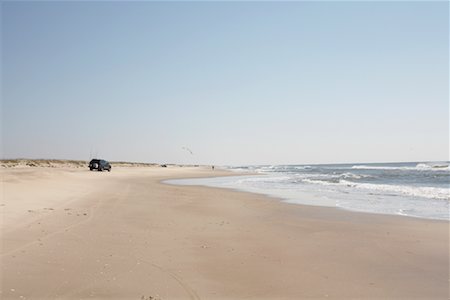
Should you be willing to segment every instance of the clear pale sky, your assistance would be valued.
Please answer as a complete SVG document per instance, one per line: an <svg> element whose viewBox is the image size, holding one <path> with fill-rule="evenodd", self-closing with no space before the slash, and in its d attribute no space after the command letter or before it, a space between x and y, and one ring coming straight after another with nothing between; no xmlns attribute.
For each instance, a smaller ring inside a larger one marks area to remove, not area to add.
<svg viewBox="0 0 450 300"><path fill-rule="evenodd" d="M449 160L449 2L221 2L71 2L1 2L2 30L2 157L88 159L91 153L108 160L137 161L167 163L262 164L362 162ZM193 155L181 148L191 148Z"/></svg>

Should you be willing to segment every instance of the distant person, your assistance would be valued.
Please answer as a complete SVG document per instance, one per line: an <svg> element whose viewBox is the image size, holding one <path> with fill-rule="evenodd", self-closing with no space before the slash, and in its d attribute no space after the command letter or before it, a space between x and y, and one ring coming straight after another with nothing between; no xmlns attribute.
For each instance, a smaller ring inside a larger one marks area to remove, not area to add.
<svg viewBox="0 0 450 300"><path fill-rule="evenodd" d="M212 169L214 172L214 168L215 168L213 164Z"/></svg>

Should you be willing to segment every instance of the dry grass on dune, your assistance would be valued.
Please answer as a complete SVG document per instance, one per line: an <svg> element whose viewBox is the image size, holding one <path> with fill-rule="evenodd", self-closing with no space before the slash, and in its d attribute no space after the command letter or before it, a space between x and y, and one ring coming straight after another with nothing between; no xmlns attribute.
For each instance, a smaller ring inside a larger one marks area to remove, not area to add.
<svg viewBox="0 0 450 300"><path fill-rule="evenodd" d="M9 159L7 160L0 160L0 166L3 168L27 167L48 167L52 168L61 167L71 167L78 168L85 167L87 163L85 161L67 160L40 159Z"/></svg>

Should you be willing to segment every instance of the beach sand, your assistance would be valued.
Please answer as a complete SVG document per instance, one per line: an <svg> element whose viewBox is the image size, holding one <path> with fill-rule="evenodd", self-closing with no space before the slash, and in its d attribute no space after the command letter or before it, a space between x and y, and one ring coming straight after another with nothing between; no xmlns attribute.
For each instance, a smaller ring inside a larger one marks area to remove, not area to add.
<svg viewBox="0 0 450 300"><path fill-rule="evenodd" d="M59 167L2 168L1 229L1 299L248 299L449 299L449 222L351 212L332 208L296 205L254 194L206 187L169 185L159 182L166 179L228 175L226 171L184 167L113 167L112 172L91 172L81 168Z"/></svg>

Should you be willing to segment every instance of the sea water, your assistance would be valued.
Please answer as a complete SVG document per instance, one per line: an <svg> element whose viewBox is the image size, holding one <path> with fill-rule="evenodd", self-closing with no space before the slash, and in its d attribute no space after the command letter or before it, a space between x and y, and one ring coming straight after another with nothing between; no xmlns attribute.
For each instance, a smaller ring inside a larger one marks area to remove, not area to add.
<svg viewBox="0 0 450 300"><path fill-rule="evenodd" d="M229 188L263 194L279 198L291 203L322 206L327 206L363 212L389 214L444 220L450 220L449 214L450 194L450 170L448 162L432 163L413 163L357 164L299 165L247 166L227 166L228 169L238 172L253 172L261 175L251 176L238 176L180 180L174 180L169 183L196 185L204 185L216 187Z"/></svg>

